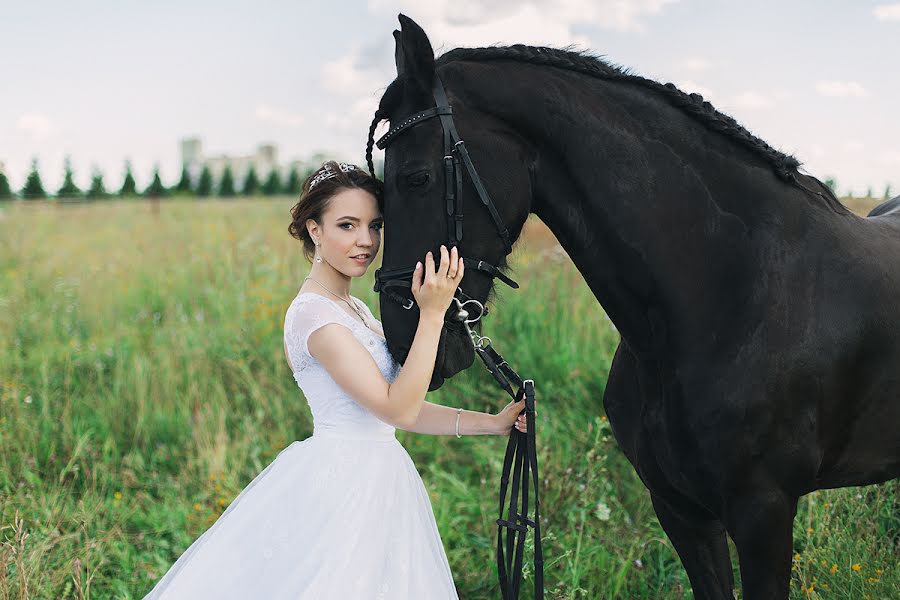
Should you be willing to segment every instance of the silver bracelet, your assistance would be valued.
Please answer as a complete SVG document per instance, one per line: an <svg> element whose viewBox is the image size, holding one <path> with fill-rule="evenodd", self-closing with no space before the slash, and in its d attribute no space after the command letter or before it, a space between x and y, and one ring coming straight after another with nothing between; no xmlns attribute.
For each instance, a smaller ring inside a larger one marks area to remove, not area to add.
<svg viewBox="0 0 900 600"><path fill-rule="evenodd" d="M461 412L463 409L458 407L457 411L456 426L456 437L460 439L461 436L459 432L459 424Z"/></svg>

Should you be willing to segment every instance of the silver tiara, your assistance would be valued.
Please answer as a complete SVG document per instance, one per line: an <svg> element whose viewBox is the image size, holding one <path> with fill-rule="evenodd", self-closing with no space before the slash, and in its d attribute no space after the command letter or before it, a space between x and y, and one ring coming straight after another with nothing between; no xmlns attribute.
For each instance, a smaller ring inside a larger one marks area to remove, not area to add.
<svg viewBox="0 0 900 600"><path fill-rule="evenodd" d="M321 170L311 181L308 189L312 190L314 186L322 181L335 176L336 172L331 170L327 165L323 164ZM356 165L340 162L342 163L338 163L341 171L347 173L359 169Z"/></svg>

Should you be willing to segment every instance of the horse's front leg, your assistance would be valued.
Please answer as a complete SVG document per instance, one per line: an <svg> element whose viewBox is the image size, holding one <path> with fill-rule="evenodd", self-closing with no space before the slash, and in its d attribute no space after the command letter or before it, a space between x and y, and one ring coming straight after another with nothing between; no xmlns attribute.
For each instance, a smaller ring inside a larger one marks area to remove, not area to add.
<svg viewBox="0 0 900 600"><path fill-rule="evenodd" d="M789 585L791 569L792 539L792 526L797 507L797 498L784 492L775 485L761 481L752 482L748 481L744 491L729 498L726 510L726 525L738 551L744 600L786 600L789 596Z"/></svg>
<svg viewBox="0 0 900 600"><path fill-rule="evenodd" d="M724 525L719 521L661 482L665 477L642 478L649 490L658 519L674 547L687 573L697 600L733 600L733 578ZM653 471L657 468L651 464L642 465L638 448L641 431L641 417L645 403L659 402L659 397L647 397L655 388L624 340L617 349L611 366L603 402L614 434L625 455L639 473ZM678 497L678 508L664 498Z"/></svg>

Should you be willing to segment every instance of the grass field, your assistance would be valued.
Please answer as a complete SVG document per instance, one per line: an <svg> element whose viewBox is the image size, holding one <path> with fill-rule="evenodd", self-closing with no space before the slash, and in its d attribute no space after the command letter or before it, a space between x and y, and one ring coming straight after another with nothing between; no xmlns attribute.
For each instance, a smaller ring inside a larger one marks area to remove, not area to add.
<svg viewBox="0 0 900 600"><path fill-rule="evenodd" d="M290 199L277 200L117 202L63 206L0 204L0 600L35 598L140 598L245 485L289 443L312 434L311 416L286 364L282 348L283 315L307 271L299 243L288 235ZM536 379L540 420L538 438L547 598L692 598L684 570L653 514L646 491L613 441L600 401L618 335L576 271L540 222L532 220L512 260L522 290L500 289L500 301L483 329L522 375ZM876 486L817 492L802 498L795 523L792 598L900 598L900 481ZM497 598L495 559L497 495L505 438L424 436L397 431L427 486L460 595L465 600ZM430 401L496 413L507 400L478 364L429 396ZM378 313L370 274L351 289ZM531 597L529 573L522 598Z"/></svg>

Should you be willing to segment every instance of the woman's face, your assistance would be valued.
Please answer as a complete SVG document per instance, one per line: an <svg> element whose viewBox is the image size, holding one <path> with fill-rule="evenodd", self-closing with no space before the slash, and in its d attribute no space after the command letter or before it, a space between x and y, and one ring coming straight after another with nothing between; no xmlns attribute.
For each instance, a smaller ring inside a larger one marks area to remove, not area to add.
<svg viewBox="0 0 900 600"><path fill-rule="evenodd" d="M322 216L321 227L311 220L307 224L312 227L311 236L320 242L319 253L332 267L350 277L358 277L364 274L378 252L381 244L381 230L383 226L383 219L379 211L375 197L367 191L356 188L347 188L332 196L329 204ZM367 255L361 260L354 258L359 255Z"/></svg>

